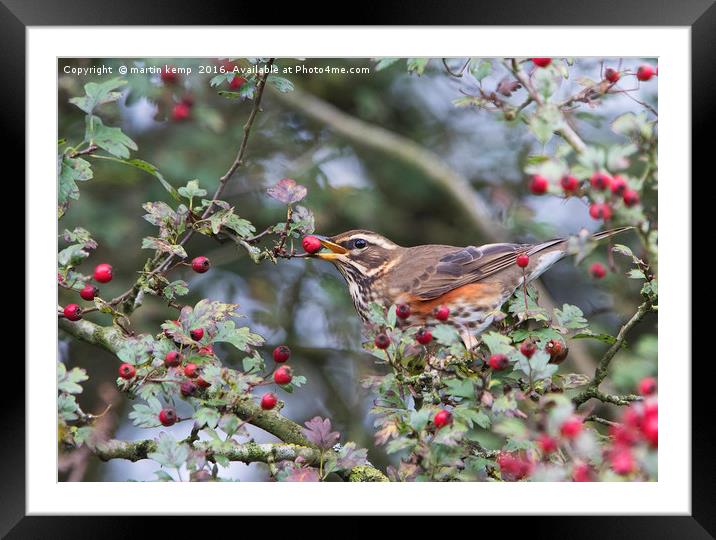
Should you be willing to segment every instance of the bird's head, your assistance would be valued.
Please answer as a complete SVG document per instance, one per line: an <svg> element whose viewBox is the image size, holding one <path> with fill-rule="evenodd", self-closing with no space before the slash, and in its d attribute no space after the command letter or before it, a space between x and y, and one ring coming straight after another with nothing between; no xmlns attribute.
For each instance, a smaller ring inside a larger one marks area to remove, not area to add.
<svg viewBox="0 0 716 540"><path fill-rule="evenodd" d="M330 237L317 236L323 247L329 250L317 253L316 257L332 262L344 275L358 272L361 276L372 278L386 270L392 262L398 258L402 248L388 239L374 232L363 230L352 230Z"/></svg>

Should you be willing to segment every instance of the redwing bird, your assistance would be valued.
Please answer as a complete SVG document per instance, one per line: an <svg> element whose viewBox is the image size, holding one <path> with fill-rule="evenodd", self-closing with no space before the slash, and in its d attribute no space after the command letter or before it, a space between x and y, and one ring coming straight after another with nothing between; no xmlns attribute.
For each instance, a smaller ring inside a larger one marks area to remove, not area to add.
<svg viewBox="0 0 716 540"><path fill-rule="evenodd" d="M436 325L435 310L441 306L447 306L450 312L448 323L456 327L468 348L476 342L473 336L481 333L492 324L501 307L522 284L524 275L528 283L535 279L567 254L567 238L561 238L533 244L498 243L479 246L457 247L445 245L426 245L403 247L376 233L365 230L351 230L332 237L317 236L325 250L315 256L333 263L346 280L355 308L364 321L368 321L369 304L374 301L386 307L395 304L408 304L411 314L406 324ZM594 234L592 238L598 240L623 232L631 227L622 227ZM516 264L517 255L529 255L529 264L523 269Z"/></svg>

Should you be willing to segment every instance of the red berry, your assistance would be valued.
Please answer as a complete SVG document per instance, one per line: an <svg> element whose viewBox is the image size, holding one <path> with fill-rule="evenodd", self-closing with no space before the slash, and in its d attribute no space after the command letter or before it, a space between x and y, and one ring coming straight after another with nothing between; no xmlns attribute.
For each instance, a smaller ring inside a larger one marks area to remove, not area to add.
<svg viewBox="0 0 716 540"><path fill-rule="evenodd" d="M510 481L514 481L522 479L530 473L532 469L532 462L523 456L518 454L505 452L500 452L497 458L497 463L500 468L500 473L503 480Z"/></svg>
<svg viewBox="0 0 716 540"><path fill-rule="evenodd" d="M291 353L290 348L284 345L281 345L276 347L273 351L273 358L275 362L280 363L286 362L290 357Z"/></svg>
<svg viewBox="0 0 716 540"><path fill-rule="evenodd" d="M273 409L276 405L278 400L277 396L273 393L267 393L262 396L260 403L261 408L264 410L269 410Z"/></svg>
<svg viewBox="0 0 716 540"><path fill-rule="evenodd" d="M530 191L534 194L539 195L543 194L547 191L549 183L545 177L538 175L534 175L530 181L529 186Z"/></svg>
<svg viewBox="0 0 716 540"><path fill-rule="evenodd" d="M643 64L638 67L636 77L641 81L647 81L651 79L656 73L654 67L648 64Z"/></svg>
<svg viewBox="0 0 716 540"><path fill-rule="evenodd" d="M563 436L569 439L572 439L576 437L581 433L583 426L583 420L581 417L574 415L567 419L561 426L560 431Z"/></svg>
<svg viewBox="0 0 716 540"><path fill-rule="evenodd" d="M610 459L611 467L613 471L620 475L627 475L633 472L636 468L636 464L631 450L627 447L620 447L611 452Z"/></svg>
<svg viewBox="0 0 716 540"><path fill-rule="evenodd" d="M548 354L550 354L551 358L554 359L558 358L564 351L564 346L561 341L552 339L547 342L545 346L545 349Z"/></svg>
<svg viewBox="0 0 716 540"><path fill-rule="evenodd" d="M182 102L183 103L178 103L173 106L171 114L172 120L177 121L183 121L189 118L191 110L191 107L186 104Z"/></svg>
<svg viewBox="0 0 716 540"><path fill-rule="evenodd" d="M550 65L552 60L551 58L531 58L532 61L536 66L544 68Z"/></svg>
<svg viewBox="0 0 716 540"><path fill-rule="evenodd" d="M196 383L198 387L205 389L211 386L211 383L210 383L203 378L199 376L196 380Z"/></svg>
<svg viewBox="0 0 716 540"><path fill-rule="evenodd" d="M199 375L199 366L193 363L189 363L185 365L183 370L186 377L194 379L198 377Z"/></svg>
<svg viewBox="0 0 716 540"><path fill-rule="evenodd" d="M620 445L624 445L628 446L633 445L636 441L636 437L635 433L632 429L621 424L616 424L609 427L609 434L613 439L615 444Z"/></svg>
<svg viewBox="0 0 716 540"><path fill-rule="evenodd" d="M657 380L652 377L646 377L639 382L638 389L639 393L643 396L650 396L656 393L657 389Z"/></svg>
<svg viewBox="0 0 716 540"><path fill-rule="evenodd" d="M175 351L170 351L165 355L164 362L167 367L175 367L179 366L182 360L182 356L179 352Z"/></svg>
<svg viewBox="0 0 716 540"><path fill-rule="evenodd" d="M529 340L524 340L520 346L520 351L526 358L531 358L537 350L537 346L533 341Z"/></svg>
<svg viewBox="0 0 716 540"><path fill-rule="evenodd" d="M499 371L506 369L509 365L509 360L506 355L502 354L495 354L490 357L488 361L488 365L493 369Z"/></svg>
<svg viewBox="0 0 716 540"><path fill-rule="evenodd" d="M651 446L655 448L658 447L658 416L652 415L648 415L644 420L641 427L641 430L644 437Z"/></svg>
<svg viewBox="0 0 716 540"><path fill-rule="evenodd" d="M447 306L443 305L442 305L435 310L434 314L436 319L437 319L441 321L447 321L449 318L450 314L450 310Z"/></svg>
<svg viewBox="0 0 716 540"><path fill-rule="evenodd" d="M594 262L589 268L589 272L592 277L596 279L601 279L605 277L607 273L607 270L605 266L598 262Z"/></svg>
<svg viewBox="0 0 716 540"><path fill-rule="evenodd" d="M199 341L203 338L204 334L204 329L202 328L197 328L190 330L190 334L191 338L195 341Z"/></svg>
<svg viewBox="0 0 716 540"><path fill-rule="evenodd" d="M529 255L525 254L519 254L516 259L516 263L520 268L524 268L528 266L530 260Z"/></svg>
<svg viewBox="0 0 716 540"><path fill-rule="evenodd" d="M180 386L180 391L183 396L186 397L192 396L196 392L198 387L194 382L190 381L183 381Z"/></svg>
<svg viewBox="0 0 716 540"><path fill-rule="evenodd" d="M375 346L379 349L385 350L389 347L391 343L391 339L386 333L380 333L375 336L374 341Z"/></svg>
<svg viewBox="0 0 716 540"><path fill-rule="evenodd" d="M584 463L576 463L573 469L572 477L575 482L593 482L593 472L591 468L588 464Z"/></svg>
<svg viewBox="0 0 716 540"><path fill-rule="evenodd" d="M174 65L166 65L162 68L160 76L162 81L167 84L173 84L177 82L179 78L179 75Z"/></svg>
<svg viewBox="0 0 716 540"><path fill-rule="evenodd" d="M397 317L402 319L406 319L410 316L411 312L410 306L406 304L401 304L396 306L396 313Z"/></svg>
<svg viewBox="0 0 716 540"><path fill-rule="evenodd" d="M590 178L590 183L592 188L596 189L601 191L609 188L612 182L612 178L608 174L601 172L595 172Z"/></svg>
<svg viewBox="0 0 716 540"><path fill-rule="evenodd" d="M171 408L165 408L160 411L159 416L159 420L162 425L167 427L171 426L177 422L177 416L175 410Z"/></svg>
<svg viewBox="0 0 716 540"><path fill-rule="evenodd" d="M88 301L92 301L97 294L98 294L99 290L96 286L90 284L86 284L83 289L81 289L80 293L81 298Z"/></svg>
<svg viewBox="0 0 716 540"><path fill-rule="evenodd" d="M439 429L444 427L448 425L452 422L452 414L449 410L441 409L435 415L433 421L434 425Z"/></svg>
<svg viewBox="0 0 716 540"><path fill-rule="evenodd" d="M602 219L606 221L610 220L613 214L611 207L605 203L592 203L589 209L589 213L592 218L596 220Z"/></svg>
<svg viewBox="0 0 716 540"><path fill-rule="evenodd" d="M199 355L204 356L212 356L214 355L213 346L211 345L207 345L199 348L198 353Z"/></svg>
<svg viewBox="0 0 716 540"><path fill-rule="evenodd" d="M246 84L246 80L242 77L235 75L229 84L230 89L239 89L245 82Z"/></svg>
<svg viewBox="0 0 716 540"><path fill-rule="evenodd" d="M606 68L604 73L605 79L612 83L616 83L620 78L621 75L620 72L612 68Z"/></svg>
<svg viewBox="0 0 716 540"><path fill-rule="evenodd" d="M302 244L303 248L307 253L312 254L316 253L322 249L322 245L319 239L315 236L305 236L302 240Z"/></svg>
<svg viewBox="0 0 716 540"><path fill-rule="evenodd" d="M549 454L556 451L558 447L557 442L554 438L546 434L541 434L538 438L538 443L544 454Z"/></svg>
<svg viewBox="0 0 716 540"><path fill-rule="evenodd" d="M623 198L624 204L628 207L632 207L639 203L639 196L637 192L633 190L625 190L623 194Z"/></svg>
<svg viewBox="0 0 716 540"><path fill-rule="evenodd" d="M423 345L427 345L432 341L433 337L431 332L428 329L422 328L416 333L416 338L417 342Z"/></svg>
<svg viewBox="0 0 716 540"><path fill-rule="evenodd" d="M290 383L292 379L292 372L290 367L286 366L280 366L274 373L273 379L275 383L281 385L285 385Z"/></svg>
<svg viewBox="0 0 716 540"><path fill-rule="evenodd" d="M626 180L619 175L615 175L612 179L610 186L612 193L618 196L623 195L628 186Z"/></svg>
<svg viewBox="0 0 716 540"><path fill-rule="evenodd" d="M82 310L80 306L76 304L69 304L64 308L63 313L66 318L71 321L79 321L82 317Z"/></svg>
<svg viewBox="0 0 716 540"><path fill-rule="evenodd" d="M129 380L133 378L136 374L136 369L130 364L126 363L122 363L119 367L119 376L124 379Z"/></svg>
<svg viewBox="0 0 716 540"><path fill-rule="evenodd" d="M198 273L204 273L209 270L211 265L210 260L204 256L200 256L193 259L191 265L193 270Z"/></svg>
<svg viewBox="0 0 716 540"><path fill-rule="evenodd" d="M102 283L106 283L112 280L113 274L113 270L111 265L104 263L97 265L94 271L94 279L98 282Z"/></svg>
<svg viewBox="0 0 716 540"><path fill-rule="evenodd" d="M561 186L565 193L570 194L574 193L579 187L579 180L575 177L571 175L566 175L561 178L560 182Z"/></svg>

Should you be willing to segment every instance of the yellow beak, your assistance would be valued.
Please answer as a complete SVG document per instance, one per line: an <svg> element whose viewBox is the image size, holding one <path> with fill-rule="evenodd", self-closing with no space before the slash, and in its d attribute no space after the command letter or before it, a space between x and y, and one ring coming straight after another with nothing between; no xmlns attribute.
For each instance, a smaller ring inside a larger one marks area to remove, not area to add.
<svg viewBox="0 0 716 540"><path fill-rule="evenodd" d="M319 240L322 246L330 250L332 253L317 253L316 256L324 260L331 261L340 258L340 256L348 253L349 251L345 248L339 245L324 238L319 237Z"/></svg>

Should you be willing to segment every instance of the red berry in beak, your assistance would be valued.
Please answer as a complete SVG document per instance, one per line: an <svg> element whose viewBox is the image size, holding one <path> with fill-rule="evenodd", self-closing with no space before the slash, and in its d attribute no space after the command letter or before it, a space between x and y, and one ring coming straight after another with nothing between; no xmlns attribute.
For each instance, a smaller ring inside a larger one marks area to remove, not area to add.
<svg viewBox="0 0 716 540"><path fill-rule="evenodd" d="M321 242L317 237L313 236L307 236L302 239L302 244L303 248L306 252L310 254L314 254L321 250L322 246Z"/></svg>

